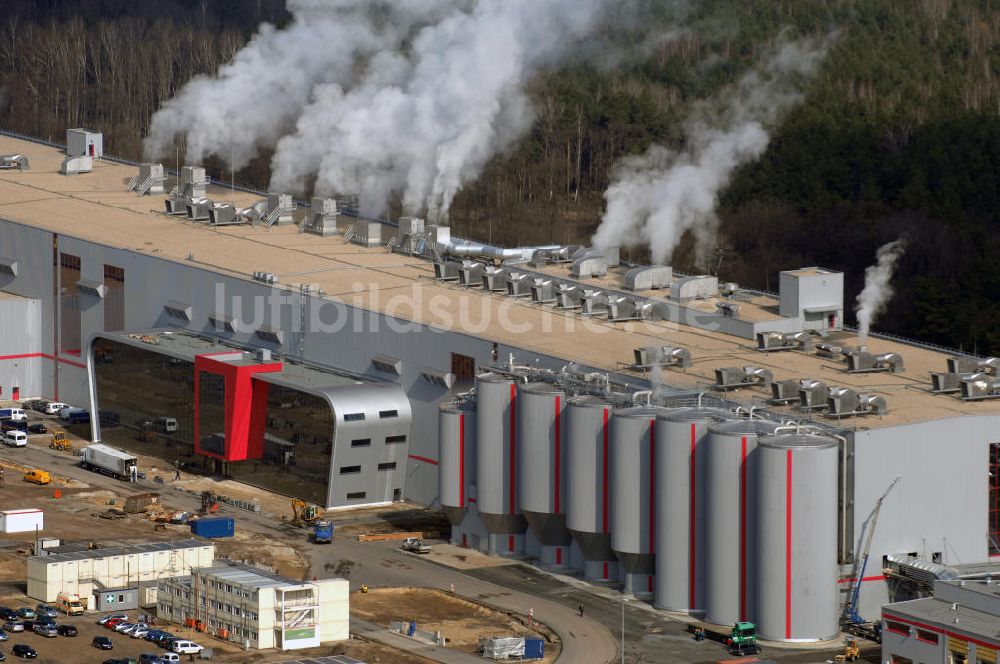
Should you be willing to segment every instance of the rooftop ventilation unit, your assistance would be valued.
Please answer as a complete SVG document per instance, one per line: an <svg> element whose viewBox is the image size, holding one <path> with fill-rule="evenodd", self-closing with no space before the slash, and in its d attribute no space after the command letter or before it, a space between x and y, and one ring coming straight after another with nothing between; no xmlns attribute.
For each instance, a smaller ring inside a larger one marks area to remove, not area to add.
<svg viewBox="0 0 1000 664"><path fill-rule="evenodd" d="M8 275L15 278L18 274L18 261L15 259L0 256L0 274Z"/></svg>
<svg viewBox="0 0 1000 664"><path fill-rule="evenodd" d="M740 310L740 305L735 303L727 302L717 302L715 306L718 314L724 317L735 318L739 318Z"/></svg>
<svg viewBox="0 0 1000 664"><path fill-rule="evenodd" d="M473 287L478 288L483 286L483 274L487 265L478 261L464 260L458 270L458 278L459 284L465 287Z"/></svg>
<svg viewBox="0 0 1000 664"><path fill-rule="evenodd" d="M382 246L382 225L380 222L371 220L359 220L354 227L354 232L349 242L368 248L377 247Z"/></svg>
<svg viewBox="0 0 1000 664"><path fill-rule="evenodd" d="M624 288L629 290L640 291L656 289L669 288L673 277L672 268L668 266L640 266L627 271L624 276Z"/></svg>
<svg viewBox="0 0 1000 664"><path fill-rule="evenodd" d="M573 262L571 269L571 275L577 278L583 279L603 276L607 274L609 266L606 256L599 254L586 254Z"/></svg>
<svg viewBox="0 0 1000 664"><path fill-rule="evenodd" d="M563 283L559 283L556 289L557 309L573 310L581 308L583 291L582 287Z"/></svg>
<svg viewBox="0 0 1000 664"><path fill-rule="evenodd" d="M445 260L446 261L436 261L434 264L435 279L443 281L457 281L459 278L459 266L458 262Z"/></svg>
<svg viewBox="0 0 1000 664"><path fill-rule="evenodd" d="M506 285L507 295L516 298L523 298L530 297L531 293L531 275L520 272L510 271L507 276Z"/></svg>
<svg viewBox="0 0 1000 664"><path fill-rule="evenodd" d="M293 223L293 214L296 207L291 195L282 193L268 192L266 200L266 205L261 223L268 227L275 225L286 225ZM374 244L380 244L381 238L379 234L378 241Z"/></svg>
<svg viewBox="0 0 1000 664"><path fill-rule="evenodd" d="M1000 381L994 377L982 374L977 374L960 380L960 385L961 399L969 401L991 399L1000 397Z"/></svg>
<svg viewBox="0 0 1000 664"><path fill-rule="evenodd" d="M209 181L204 167L188 166L182 167L179 182L174 196L185 199L189 199L204 198Z"/></svg>
<svg viewBox="0 0 1000 664"><path fill-rule="evenodd" d="M827 343L821 343L816 345L816 355L828 359L845 362L848 354L857 350L864 350L864 348L856 349L849 346L843 346Z"/></svg>
<svg viewBox="0 0 1000 664"><path fill-rule="evenodd" d="M445 389L449 389L454 385L455 379L454 374L447 372L429 369L424 369L420 375L422 380L428 383L436 385Z"/></svg>
<svg viewBox="0 0 1000 664"><path fill-rule="evenodd" d="M989 375L972 372L965 372L961 373L951 372L931 372L931 392L938 394L947 394L961 392L961 381L969 379L983 380Z"/></svg>
<svg viewBox="0 0 1000 664"><path fill-rule="evenodd" d="M90 173L93 169L93 159L88 156L70 156L62 160L60 167L60 173L64 175L75 175L83 173Z"/></svg>
<svg viewBox="0 0 1000 664"><path fill-rule="evenodd" d="M185 322L190 322L192 319L192 308L190 304L171 300L164 305L164 311L172 318Z"/></svg>
<svg viewBox="0 0 1000 664"><path fill-rule="evenodd" d="M272 326L262 325L255 331L256 336L266 342L277 344L283 343L283 331Z"/></svg>
<svg viewBox="0 0 1000 664"><path fill-rule="evenodd" d="M326 237L337 233L337 202L334 198L313 197L308 215L304 221L303 230L310 233Z"/></svg>
<svg viewBox="0 0 1000 664"><path fill-rule="evenodd" d="M800 401L800 396L799 391L801 387L801 381L794 379L787 379L771 383L772 398L768 402L774 405L786 405Z"/></svg>
<svg viewBox="0 0 1000 664"><path fill-rule="evenodd" d="M372 366L379 372L401 375L403 365L400 359L392 356L377 354L371 358Z"/></svg>
<svg viewBox="0 0 1000 664"><path fill-rule="evenodd" d="M716 383L714 387L718 390L727 390L759 385L767 389L771 387L773 375L769 369L750 366L741 367L727 367L715 369ZM795 396L797 397L797 390Z"/></svg>
<svg viewBox="0 0 1000 664"><path fill-rule="evenodd" d="M593 316L608 310L608 294L601 290L589 289L584 289L580 299L581 309L581 315L586 316Z"/></svg>
<svg viewBox="0 0 1000 664"><path fill-rule="evenodd" d="M807 353L813 349L813 343L811 335L807 332L785 333L773 331L757 333L757 350L765 352L792 350L800 350Z"/></svg>
<svg viewBox="0 0 1000 664"><path fill-rule="evenodd" d="M87 279L79 279L76 283L78 290L82 293L98 297L103 299L105 296L107 288L102 282L95 281Z"/></svg>
<svg viewBox="0 0 1000 664"><path fill-rule="evenodd" d="M955 356L947 359L948 371L954 373L980 373L992 375L998 375L998 368L1000 368L1000 358L994 357L990 357L983 359L964 356Z"/></svg>
<svg viewBox="0 0 1000 664"><path fill-rule="evenodd" d="M556 284L552 279L538 278L533 278L531 285L531 291L532 301L538 304L547 304L556 303L558 300L556 293Z"/></svg>
<svg viewBox="0 0 1000 664"><path fill-rule="evenodd" d="M236 324L234 318L223 313L217 312L209 315L209 321L217 331L225 331L231 333L236 332Z"/></svg>
<svg viewBox="0 0 1000 664"><path fill-rule="evenodd" d="M826 416L838 418L848 416L876 414L880 416L887 412L886 402L883 397L872 394L859 394L850 388L838 387L831 387L828 391Z"/></svg>
<svg viewBox="0 0 1000 664"><path fill-rule="evenodd" d="M236 225L244 222L237 209L234 205L228 203L222 204L212 204L208 209L208 221L210 225L220 226L227 225Z"/></svg>
<svg viewBox="0 0 1000 664"><path fill-rule="evenodd" d="M541 267L548 264L570 262L570 255L574 248L567 246L556 248L542 248L538 249L533 252L529 261L529 265L533 267Z"/></svg>
<svg viewBox="0 0 1000 664"><path fill-rule="evenodd" d="M165 213L169 215L180 216L186 216L188 199L181 196L172 196L165 199Z"/></svg>
<svg viewBox="0 0 1000 664"><path fill-rule="evenodd" d="M13 154L11 155L4 155L0 156L0 170L11 170L15 169L23 171L30 170L29 160L26 156L19 154Z"/></svg>
<svg viewBox="0 0 1000 664"><path fill-rule="evenodd" d="M861 373L884 372L898 373L904 371L903 357L896 353L888 353L876 355L865 351L853 351L846 354L848 373Z"/></svg>
<svg viewBox="0 0 1000 664"><path fill-rule="evenodd" d="M273 285L277 283L278 280L275 274L267 272L255 271L252 275L252 279L257 282L269 285Z"/></svg>
<svg viewBox="0 0 1000 664"><path fill-rule="evenodd" d="M507 288L507 277L510 269L502 267L486 266L483 271L482 280L484 289L490 292L506 292Z"/></svg>
<svg viewBox="0 0 1000 664"><path fill-rule="evenodd" d="M809 379L804 379L800 381L799 390L799 406L805 410L815 410L824 408L827 404L826 402L828 394L827 385L821 381Z"/></svg>
<svg viewBox="0 0 1000 664"><path fill-rule="evenodd" d="M649 346L634 349L634 355L635 363L632 368L637 369L643 369L669 366L683 368L689 368L692 364L690 351L683 348L668 346Z"/></svg>
<svg viewBox="0 0 1000 664"><path fill-rule="evenodd" d="M139 170L137 175L129 180L128 189L134 192L139 196L150 194L162 194L166 190L164 189L165 175L163 165L158 163L143 163L139 165Z"/></svg>
<svg viewBox="0 0 1000 664"><path fill-rule="evenodd" d="M676 281L671 284L670 298L679 301L684 301L698 298L715 297L718 295L718 281L717 277L706 275L699 275L685 277Z"/></svg>
<svg viewBox="0 0 1000 664"><path fill-rule="evenodd" d="M607 301L607 317L609 321L617 322L640 319L640 314L636 303L633 299L617 295L609 295Z"/></svg>
<svg viewBox="0 0 1000 664"><path fill-rule="evenodd" d="M195 220L209 220L209 211L213 206L213 202L206 198L189 200L186 205L186 214L188 219Z"/></svg>

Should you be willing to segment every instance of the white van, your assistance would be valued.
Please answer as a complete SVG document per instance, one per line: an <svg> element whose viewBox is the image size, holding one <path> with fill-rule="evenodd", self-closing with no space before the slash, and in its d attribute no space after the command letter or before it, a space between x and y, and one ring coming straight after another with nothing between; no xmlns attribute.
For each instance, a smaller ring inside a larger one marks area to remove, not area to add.
<svg viewBox="0 0 1000 664"><path fill-rule="evenodd" d="M181 661L179 655L175 653L171 652L167 652L158 655L161 662L165 662L173 664Z"/></svg>
<svg viewBox="0 0 1000 664"><path fill-rule="evenodd" d="M177 422L176 418L170 417L159 417L154 422L154 426L156 430L166 433L173 433L177 431Z"/></svg>
<svg viewBox="0 0 1000 664"><path fill-rule="evenodd" d="M14 430L3 432L2 442L6 445L13 447L27 447L27 436L25 432Z"/></svg>
<svg viewBox="0 0 1000 664"><path fill-rule="evenodd" d="M70 408L67 404L59 402L50 402L44 405L44 412L47 414L56 414L65 409Z"/></svg>
<svg viewBox="0 0 1000 664"><path fill-rule="evenodd" d="M7 419L18 422L22 422L27 420L27 415L23 409L15 408L4 408L0 410L0 419Z"/></svg>
<svg viewBox="0 0 1000 664"><path fill-rule="evenodd" d="M203 649L203 647L191 641L183 640L178 640L171 643L171 650L176 653L185 654L199 654Z"/></svg>

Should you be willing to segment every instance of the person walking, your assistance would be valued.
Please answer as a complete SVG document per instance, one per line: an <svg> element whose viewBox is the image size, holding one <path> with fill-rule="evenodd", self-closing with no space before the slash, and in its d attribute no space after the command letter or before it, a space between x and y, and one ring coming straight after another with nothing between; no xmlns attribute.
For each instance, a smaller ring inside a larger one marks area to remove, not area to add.
<svg viewBox="0 0 1000 664"><path fill-rule="evenodd" d="M1 465L0 468L0 486L1 488L4 484L4 469Z"/></svg>
<svg viewBox="0 0 1000 664"><path fill-rule="evenodd" d="M584 616L584 605L580 604L578 608L580 618Z"/></svg>

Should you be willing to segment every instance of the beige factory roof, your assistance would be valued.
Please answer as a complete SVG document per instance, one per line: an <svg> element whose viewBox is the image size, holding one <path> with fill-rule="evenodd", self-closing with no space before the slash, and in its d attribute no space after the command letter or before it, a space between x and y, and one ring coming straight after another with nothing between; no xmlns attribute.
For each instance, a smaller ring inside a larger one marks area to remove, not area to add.
<svg viewBox="0 0 1000 664"><path fill-rule="evenodd" d="M135 168L96 160L94 173L72 176L58 175L61 153L50 147L0 136L0 154L18 152L30 157L31 171L0 170L0 217L35 227L248 278L254 270L274 273L282 285L314 284L325 296L442 328L453 329L542 354L563 357L606 370L621 370L633 361L634 347L669 344L690 350L694 366L684 370L667 369L663 374L663 382L685 388L707 388L714 383L714 368L751 365L771 369L775 379L810 378L886 397L888 415L843 420L844 427L876 427L969 414L1000 414L1000 400L973 402L928 393L930 371L946 371L946 354L882 339L869 339L870 352L897 352L905 358L905 373L848 374L841 363L793 351L758 353L750 340L667 322L609 323L507 297L435 281L431 262L377 248L367 249L347 243L339 236L323 238L299 232L295 226L266 228L246 226L216 227L163 215L163 195L139 197L126 189L125 181L136 173ZM212 187L208 197L247 206L256 196ZM745 388L733 394L738 399L750 401L770 396L760 389ZM857 341L847 333L831 337L830 342L856 345ZM405 303L394 299L396 294L407 296Z"/></svg>

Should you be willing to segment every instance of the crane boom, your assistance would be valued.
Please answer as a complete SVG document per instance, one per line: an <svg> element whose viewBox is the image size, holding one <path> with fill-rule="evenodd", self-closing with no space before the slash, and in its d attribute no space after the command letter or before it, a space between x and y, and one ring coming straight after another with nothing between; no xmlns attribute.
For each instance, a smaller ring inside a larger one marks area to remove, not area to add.
<svg viewBox="0 0 1000 664"><path fill-rule="evenodd" d="M858 612L858 606L862 582L869 558L871 546L881 507L885 499L901 478L897 476L878 499L873 510L866 537L861 566L853 585L849 602L844 611L843 621L850 624L859 624L865 622Z"/></svg>

